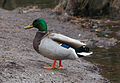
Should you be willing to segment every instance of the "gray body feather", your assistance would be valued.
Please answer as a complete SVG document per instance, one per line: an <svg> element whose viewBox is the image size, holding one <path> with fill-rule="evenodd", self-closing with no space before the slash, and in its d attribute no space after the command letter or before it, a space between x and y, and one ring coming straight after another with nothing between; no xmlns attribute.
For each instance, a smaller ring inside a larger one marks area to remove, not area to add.
<svg viewBox="0 0 120 83"><path fill-rule="evenodd" d="M41 40L41 42L39 46L39 50L40 54L50 59L57 60L71 59L73 60L74 59L78 58L77 54L76 54L74 49L70 48L68 49L63 47L57 42L49 38L45 38Z"/></svg>

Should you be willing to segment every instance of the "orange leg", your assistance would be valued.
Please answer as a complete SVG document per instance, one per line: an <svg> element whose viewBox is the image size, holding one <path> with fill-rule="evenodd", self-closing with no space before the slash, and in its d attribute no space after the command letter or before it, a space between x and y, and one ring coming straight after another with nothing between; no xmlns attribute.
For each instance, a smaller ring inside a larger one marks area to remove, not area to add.
<svg viewBox="0 0 120 83"><path fill-rule="evenodd" d="M43 67L47 69L51 69L55 68L55 65L56 61L55 59L51 67Z"/></svg>
<svg viewBox="0 0 120 83"><path fill-rule="evenodd" d="M62 66L63 68L62 62L63 61L59 60L59 66L55 68L60 69Z"/></svg>

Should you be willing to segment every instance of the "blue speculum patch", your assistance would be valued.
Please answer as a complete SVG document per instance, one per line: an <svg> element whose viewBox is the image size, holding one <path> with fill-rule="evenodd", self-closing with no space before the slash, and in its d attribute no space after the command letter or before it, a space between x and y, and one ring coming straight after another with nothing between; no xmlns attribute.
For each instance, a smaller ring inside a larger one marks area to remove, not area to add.
<svg viewBox="0 0 120 83"><path fill-rule="evenodd" d="M60 45L65 48L68 48L71 47L65 44Z"/></svg>

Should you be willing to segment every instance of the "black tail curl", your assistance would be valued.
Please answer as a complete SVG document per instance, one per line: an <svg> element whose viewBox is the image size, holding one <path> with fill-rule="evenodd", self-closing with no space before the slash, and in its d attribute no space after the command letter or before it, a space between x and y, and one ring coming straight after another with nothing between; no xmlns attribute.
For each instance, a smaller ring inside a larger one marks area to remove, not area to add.
<svg viewBox="0 0 120 83"><path fill-rule="evenodd" d="M89 47L85 46L82 46L78 48L74 48L76 53L78 56L79 57L84 57L82 55L78 55L77 53L86 52L88 53L90 51Z"/></svg>

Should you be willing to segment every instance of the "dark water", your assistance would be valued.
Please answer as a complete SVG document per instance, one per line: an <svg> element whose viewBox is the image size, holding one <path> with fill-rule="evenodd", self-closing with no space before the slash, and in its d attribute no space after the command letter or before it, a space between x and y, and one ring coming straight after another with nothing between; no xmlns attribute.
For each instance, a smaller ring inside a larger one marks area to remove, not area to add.
<svg viewBox="0 0 120 83"><path fill-rule="evenodd" d="M101 70L101 74L105 77L109 79L111 83L120 83L120 42L118 42L115 46L111 46L111 47L104 49L106 48L100 48L96 47L92 49L94 53L91 57L87 58L84 59L86 59L93 63L94 64L96 64ZM99 31L99 36L104 37L105 37L106 33L108 36L106 37L115 38L119 41L120 41L120 36L117 35L116 32L120 31L120 24L112 24L112 23L108 25L108 29L110 30L103 29L105 30L100 32ZM103 33L104 32L104 35Z"/></svg>
<svg viewBox="0 0 120 83"><path fill-rule="evenodd" d="M101 74L105 77L111 81L111 83L120 83L120 44L115 45L117 46L111 47L108 49L101 48L97 48L97 47L92 49L94 52L95 53L91 56L93 57L85 58L86 59L93 63L94 64L96 64L101 70Z"/></svg>
<svg viewBox="0 0 120 83"><path fill-rule="evenodd" d="M85 58L86 59L93 63L93 64L97 64L98 67L102 69L102 70L101 74L110 80L111 80L112 83L120 83L120 44L115 45L117 46L111 47L108 49L103 48L99 48L97 47L92 49L94 53L92 56L93 57ZM54 8L55 6L58 2L58 0L0 0L0 7L4 9L11 10L12 10L18 7L24 7L29 6L33 5L31 6L36 6L36 5L40 8ZM115 32L119 30L120 30L119 28L112 28L111 31L112 29L113 33L109 35L116 38L120 40L120 38L115 35ZM112 26L111 24L110 26ZM101 35L100 33L99 35ZM103 33L102 35L104 35Z"/></svg>
<svg viewBox="0 0 120 83"><path fill-rule="evenodd" d="M34 6L38 6L40 8L54 8L58 2L58 0L0 0L0 7L4 9L11 10L12 10L18 7L21 7L32 6L30 5Z"/></svg>

